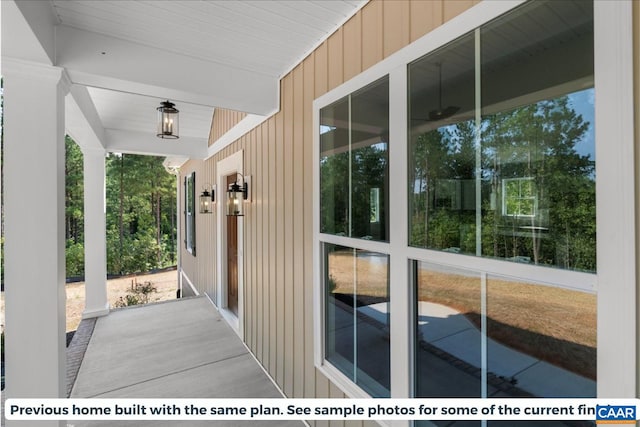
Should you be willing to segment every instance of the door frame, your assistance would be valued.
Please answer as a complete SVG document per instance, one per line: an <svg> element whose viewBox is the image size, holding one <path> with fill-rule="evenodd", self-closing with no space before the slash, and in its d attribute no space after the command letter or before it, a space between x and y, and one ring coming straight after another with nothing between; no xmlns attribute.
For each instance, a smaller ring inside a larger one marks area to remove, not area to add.
<svg viewBox="0 0 640 427"><path fill-rule="evenodd" d="M239 220L237 226L238 252L237 256L238 272L238 316L228 309L227 300L227 238L226 215L226 176L236 173L243 175L243 149L239 151L217 162L216 177L218 193L216 206L218 238L216 242L217 249L216 254L216 259L218 267L216 273L216 294L219 311L240 337L244 340L244 226L243 220Z"/></svg>

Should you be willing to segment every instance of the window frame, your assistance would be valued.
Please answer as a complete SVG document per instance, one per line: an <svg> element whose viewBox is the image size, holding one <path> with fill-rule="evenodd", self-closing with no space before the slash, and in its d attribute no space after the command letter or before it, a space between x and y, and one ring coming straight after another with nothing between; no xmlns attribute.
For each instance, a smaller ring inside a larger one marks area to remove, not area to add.
<svg viewBox="0 0 640 427"><path fill-rule="evenodd" d="M196 229L195 192L196 174L194 170L191 173L185 176L184 183L184 197L185 208L184 212L185 216L185 249L194 256L196 256Z"/></svg>
<svg viewBox="0 0 640 427"><path fill-rule="evenodd" d="M472 31L479 31L479 27L522 4L524 0L498 2L482 2L313 101L313 207L314 359L316 367L350 397L370 397L325 360L323 276L323 242L386 253L390 256L390 278L391 398L410 398L413 394L413 293L411 264L416 260L479 271L484 274L516 277L597 293L598 315L598 397L635 397L638 374L636 355L636 257L635 240L627 236L635 236L634 209L635 194L634 185L633 68L631 2L594 2L594 63L596 154L596 223L599 236L610 236L597 239L597 273L593 274L413 247L408 246L408 191L391 191L389 203L389 242L374 242L319 233L319 110L324 107L388 74L390 91L389 140L394 142L389 150L389 188L407 188L407 67L409 63ZM618 141L619 149L611 150L603 141Z"/></svg>
<svg viewBox="0 0 640 427"><path fill-rule="evenodd" d="M504 178L501 180L502 192L502 216L517 218L535 218L538 212L538 200L537 195L535 192L535 177L519 177L517 178ZM518 213L510 213L508 207L508 192L507 185L512 182L518 182L518 196L513 198L518 201ZM533 195L525 197L522 196L522 183L525 181L532 183L534 191ZM523 200L532 200L532 214L525 214L519 213L521 210L520 206Z"/></svg>

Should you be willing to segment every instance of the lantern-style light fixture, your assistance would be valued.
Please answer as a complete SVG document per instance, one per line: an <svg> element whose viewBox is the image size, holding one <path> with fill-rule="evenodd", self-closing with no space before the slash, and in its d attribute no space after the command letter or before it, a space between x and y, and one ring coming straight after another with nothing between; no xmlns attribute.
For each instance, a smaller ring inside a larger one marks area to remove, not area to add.
<svg viewBox="0 0 640 427"><path fill-rule="evenodd" d="M244 216L244 201L248 199L248 184L245 179L245 177L240 174L236 175L242 178L242 184L241 186L237 179L233 184L230 184L227 193L227 216Z"/></svg>
<svg viewBox="0 0 640 427"><path fill-rule="evenodd" d="M209 214L213 213L213 205L215 202L215 185L210 187L210 192L207 184L200 196L200 214Z"/></svg>
<svg viewBox="0 0 640 427"><path fill-rule="evenodd" d="M157 137L165 139L179 139L179 110L175 108L175 104L168 100L161 102L161 106L157 108L158 113L157 132Z"/></svg>

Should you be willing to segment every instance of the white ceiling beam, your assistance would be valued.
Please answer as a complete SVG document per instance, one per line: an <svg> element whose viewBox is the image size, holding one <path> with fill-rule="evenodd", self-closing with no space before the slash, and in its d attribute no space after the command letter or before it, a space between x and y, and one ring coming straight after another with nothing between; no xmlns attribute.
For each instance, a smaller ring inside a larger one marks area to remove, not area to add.
<svg viewBox="0 0 640 427"><path fill-rule="evenodd" d="M207 146L208 142L206 138L184 137L177 139L164 139L156 137L154 133L147 133L114 129L105 129L106 146L106 150L110 152L114 152L147 155L164 156L175 156L186 157L196 159L204 159L207 154Z"/></svg>
<svg viewBox="0 0 640 427"><path fill-rule="evenodd" d="M0 1L1 13L2 56L44 64L53 65L55 61L54 30L57 20L50 2L46 1L23 1L4 0Z"/></svg>
<svg viewBox="0 0 640 427"><path fill-rule="evenodd" d="M65 122L67 134L71 136L78 145L83 148L98 149L105 149L106 144L104 130L103 126L95 107L86 87L73 84L65 100Z"/></svg>
<svg viewBox="0 0 640 427"><path fill-rule="evenodd" d="M256 114L268 115L277 110L279 99L279 81L277 77L264 74L259 71L250 71L163 50L59 24L56 28L56 65L66 68L72 82L85 85L197 104L224 108Z"/></svg>

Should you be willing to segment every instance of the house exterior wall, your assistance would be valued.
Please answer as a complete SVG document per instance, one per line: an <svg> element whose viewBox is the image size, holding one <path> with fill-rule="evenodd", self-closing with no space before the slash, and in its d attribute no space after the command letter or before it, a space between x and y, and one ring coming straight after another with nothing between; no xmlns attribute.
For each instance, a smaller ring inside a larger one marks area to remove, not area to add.
<svg viewBox="0 0 640 427"><path fill-rule="evenodd" d="M312 101L474 5L476 0L456 1L372 1L364 7L281 80L281 108L279 112L244 136L205 161L191 160L181 168L181 182L189 172L196 170L196 191L200 193L202 184L215 182L217 162L240 150L244 151L244 174L251 176L251 202L246 207L244 222L244 304L245 310L244 335L247 345L288 397L344 397L343 393L314 367L313 348L312 257ZM198 214L196 222L196 257L182 247L182 269L198 289L215 299L216 240L215 215ZM240 116L224 110L215 110L209 145L236 124ZM218 189L216 200L222 200L222 190ZM331 422L332 426L343 426L343 422ZM363 425L359 421L347 425ZM315 425L330 425L325 421Z"/></svg>
<svg viewBox="0 0 640 427"><path fill-rule="evenodd" d="M207 160L191 160L181 168L181 182L188 173L196 170L196 193L202 192L202 184L215 182L217 162L242 149L244 154L244 174L251 176L251 202L246 207L244 226L244 338L247 345L288 397L345 397L340 389L314 368L313 334L312 259L312 101L478 3L474 0L446 1L390 1L374 0L364 7L281 80L281 108L279 112L251 131ZM216 214L206 215L198 214L196 222L196 256L191 255L182 245L182 270L201 293L206 292L216 303ZM635 106L640 104L640 5L634 1L634 76ZM243 114L217 109L213 121L209 145L240 121ZM640 146L640 109L635 110L635 131L636 147ZM377 425L373 423L323 421L316 425ZM640 193L640 175L636 174L636 191ZM218 188L216 200L222 200L223 189ZM640 167L640 150L636 150L636 164ZM638 304L640 308L640 284L638 284ZM183 212L184 198L180 197Z"/></svg>
<svg viewBox="0 0 640 427"><path fill-rule="evenodd" d="M209 146L211 145L229 130L247 116L247 113L219 108L217 108L214 112L210 133L209 142Z"/></svg>

